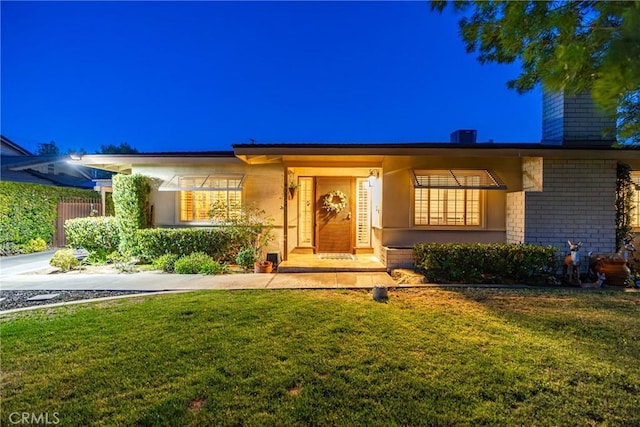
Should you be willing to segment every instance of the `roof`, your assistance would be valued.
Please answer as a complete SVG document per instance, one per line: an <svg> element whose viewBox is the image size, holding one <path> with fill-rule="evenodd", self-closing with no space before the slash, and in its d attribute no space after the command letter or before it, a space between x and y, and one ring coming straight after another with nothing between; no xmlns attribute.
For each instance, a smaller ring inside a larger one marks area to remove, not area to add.
<svg viewBox="0 0 640 427"><path fill-rule="evenodd" d="M2 147L2 154L10 154L5 151L13 151L16 153L9 153L15 155L32 155L32 153L27 150L19 145L10 140L4 136L0 134L0 143Z"/></svg>
<svg viewBox="0 0 640 427"><path fill-rule="evenodd" d="M5 181L35 183L36 184L81 188L93 188L93 184L92 179L106 177L105 173L97 170L88 168L81 165L72 165L68 164L69 156L64 156L48 155L44 156L24 155L2 155L0 161L0 178ZM46 173L37 171L36 168L47 166L53 164L57 164L56 173Z"/></svg>

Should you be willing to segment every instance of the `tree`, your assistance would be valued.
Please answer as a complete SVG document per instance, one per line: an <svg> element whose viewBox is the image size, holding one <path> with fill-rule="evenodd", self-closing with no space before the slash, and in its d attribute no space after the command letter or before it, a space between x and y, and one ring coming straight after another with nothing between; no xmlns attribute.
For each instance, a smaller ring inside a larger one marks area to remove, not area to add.
<svg viewBox="0 0 640 427"><path fill-rule="evenodd" d="M52 142L47 143L43 143L38 145L37 155L58 155L60 154L60 150L57 146L54 140L50 141Z"/></svg>
<svg viewBox="0 0 640 427"><path fill-rule="evenodd" d="M130 146L128 142L123 142L118 145L111 144L105 145L101 145L99 154L134 154L138 153L138 150L131 146Z"/></svg>
<svg viewBox="0 0 640 427"><path fill-rule="evenodd" d="M454 1L453 8L459 12L472 11L459 21L461 36L466 45L467 52L479 52L478 60L482 63L512 63L518 61L521 65L521 72L518 78L508 82L508 86L522 94L540 84L547 90L576 94L589 90L594 101L606 114L617 118L619 140L640 143L640 1L502 1ZM431 9L441 12L447 7L447 1L432 1Z"/></svg>

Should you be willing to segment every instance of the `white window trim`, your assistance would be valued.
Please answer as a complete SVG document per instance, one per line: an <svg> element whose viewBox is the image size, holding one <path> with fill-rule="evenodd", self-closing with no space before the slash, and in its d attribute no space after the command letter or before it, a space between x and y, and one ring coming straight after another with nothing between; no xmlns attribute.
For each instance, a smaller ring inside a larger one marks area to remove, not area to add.
<svg viewBox="0 0 640 427"><path fill-rule="evenodd" d="M431 169L429 170L411 170L413 181L413 187L411 193L411 201L410 205L411 213L411 229L417 229L443 231L471 231L486 230L487 212L487 190L502 190L506 189L506 185L494 174L485 169ZM420 224L416 223L416 189L474 190L479 190L479 202L478 211L480 216L478 225L469 225L439 224L435 225L429 224ZM484 171L494 184L487 186L466 186L460 185L460 181L455 176L455 171L474 172L479 172ZM443 174L443 172L448 173L452 176L455 185L436 185L432 186L420 185L417 176L421 176L431 174Z"/></svg>
<svg viewBox="0 0 640 427"><path fill-rule="evenodd" d="M215 223L212 219L202 220L198 219L194 220L181 220L182 205L181 194L185 192L240 192L240 199L241 209L244 204L244 194L242 186L244 179L244 175L223 175L211 174L209 175L175 175L168 181L163 182L158 191L171 191L175 192L175 224L180 224L202 226L213 226L226 225L223 223ZM227 180L227 186L223 187L206 187L204 183L208 182L209 178ZM193 186L179 186L180 178L198 179L199 185ZM240 183L236 186L229 186L228 182L234 180Z"/></svg>

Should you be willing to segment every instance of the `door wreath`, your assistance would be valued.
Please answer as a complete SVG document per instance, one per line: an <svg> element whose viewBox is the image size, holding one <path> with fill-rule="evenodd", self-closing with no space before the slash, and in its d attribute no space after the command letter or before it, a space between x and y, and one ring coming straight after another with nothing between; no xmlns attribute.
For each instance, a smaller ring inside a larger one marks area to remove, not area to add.
<svg viewBox="0 0 640 427"><path fill-rule="evenodd" d="M323 204L325 209L330 212L338 213L345 209L347 205L347 198L346 194L339 190L333 190L326 194L323 200ZM336 197L339 201L335 201Z"/></svg>

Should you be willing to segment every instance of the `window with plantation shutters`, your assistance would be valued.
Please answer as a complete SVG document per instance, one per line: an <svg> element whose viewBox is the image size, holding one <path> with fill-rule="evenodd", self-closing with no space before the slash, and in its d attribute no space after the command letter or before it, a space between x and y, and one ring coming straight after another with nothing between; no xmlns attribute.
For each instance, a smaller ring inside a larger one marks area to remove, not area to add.
<svg viewBox="0 0 640 427"><path fill-rule="evenodd" d="M498 177L487 170L414 170L413 174L414 184L414 225L447 226L465 226L476 227L482 225L481 209L482 195L485 190L503 190L507 187L500 181Z"/></svg>
<svg viewBox="0 0 640 427"><path fill-rule="evenodd" d="M313 245L313 217L314 213L313 198L313 178L307 177L299 177L298 182L298 246L303 247L309 247Z"/></svg>
<svg viewBox="0 0 640 427"><path fill-rule="evenodd" d="M227 177L221 176L177 176L160 186L160 191L179 191L179 221L184 222L204 222L213 221L222 223L240 215L242 206L242 176Z"/></svg>
<svg viewBox="0 0 640 427"><path fill-rule="evenodd" d="M357 193L356 216L356 247L371 247L371 234L370 195L370 188L368 179L362 178L357 178Z"/></svg>

